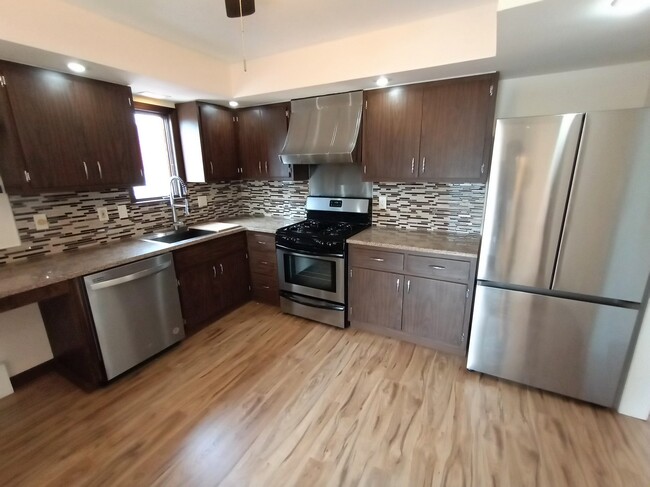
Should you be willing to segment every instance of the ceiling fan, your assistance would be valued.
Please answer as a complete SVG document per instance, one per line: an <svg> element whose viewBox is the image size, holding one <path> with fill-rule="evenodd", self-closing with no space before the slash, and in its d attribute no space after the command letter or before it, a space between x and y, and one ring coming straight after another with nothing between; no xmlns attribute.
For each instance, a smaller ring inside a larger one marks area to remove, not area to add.
<svg viewBox="0 0 650 487"><path fill-rule="evenodd" d="M247 16L255 13L255 0L225 0L226 9L227 17L232 18Z"/></svg>

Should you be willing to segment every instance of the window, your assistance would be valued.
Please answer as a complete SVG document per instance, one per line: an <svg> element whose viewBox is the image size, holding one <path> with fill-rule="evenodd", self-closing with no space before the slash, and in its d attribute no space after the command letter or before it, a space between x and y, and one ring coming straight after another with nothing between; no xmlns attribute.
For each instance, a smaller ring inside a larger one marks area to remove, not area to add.
<svg viewBox="0 0 650 487"><path fill-rule="evenodd" d="M169 180L171 176L178 175L178 169L176 161L171 119L173 109L165 107L136 103L135 108L135 118L143 161L146 185L133 187L133 196L136 201L157 200L169 194Z"/></svg>

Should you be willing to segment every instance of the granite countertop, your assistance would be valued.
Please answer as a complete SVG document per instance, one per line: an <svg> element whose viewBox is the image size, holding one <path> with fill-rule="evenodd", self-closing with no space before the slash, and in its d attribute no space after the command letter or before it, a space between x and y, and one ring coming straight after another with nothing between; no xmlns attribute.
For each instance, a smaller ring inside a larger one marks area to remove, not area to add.
<svg viewBox="0 0 650 487"><path fill-rule="evenodd" d="M417 252L477 258L481 236L474 234L465 234L398 229L377 227L371 227L347 239L347 243L406 251L417 251Z"/></svg>
<svg viewBox="0 0 650 487"><path fill-rule="evenodd" d="M290 224L296 221L273 217L241 217L210 223L191 225L191 228L201 228L215 231L216 233L171 244L143 241L138 238L132 238L113 243L95 246L90 248L36 257L23 261L0 266L0 299L35 289L93 273L146 258L151 257L209 240L248 230L275 233L276 229Z"/></svg>

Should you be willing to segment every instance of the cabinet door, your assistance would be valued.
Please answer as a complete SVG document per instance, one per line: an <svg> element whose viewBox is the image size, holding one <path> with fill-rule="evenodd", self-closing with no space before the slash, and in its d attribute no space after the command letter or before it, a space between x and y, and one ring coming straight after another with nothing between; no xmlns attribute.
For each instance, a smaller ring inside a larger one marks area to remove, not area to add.
<svg viewBox="0 0 650 487"><path fill-rule="evenodd" d="M436 181L485 181L492 143L492 132L496 94L496 75L491 74L479 76L435 82L424 85L423 89L419 168L420 179Z"/></svg>
<svg viewBox="0 0 650 487"><path fill-rule="evenodd" d="M8 96L26 166L29 172L33 188L42 190L81 187L87 186L90 178L88 163L84 166L82 156L85 147L82 134L83 130L75 102L72 77L60 73L8 63L3 68Z"/></svg>
<svg viewBox="0 0 650 487"><path fill-rule="evenodd" d="M191 266L181 268L177 268L177 276L180 283L180 297L183 316L188 327L195 326L204 322L217 314L221 307L221 297L216 290L217 273L216 266L210 263L203 263Z"/></svg>
<svg viewBox="0 0 650 487"><path fill-rule="evenodd" d="M467 293L467 285L430 279L411 277L407 276L405 286L403 318L402 330L406 333L436 341L454 347L461 347L463 343L463 332Z"/></svg>
<svg viewBox="0 0 650 487"><path fill-rule="evenodd" d="M5 188L8 192L15 192L19 193L25 188L29 188L25 173L26 169L25 163L8 97L7 89L0 86L0 177L3 181ZM0 62L0 76L5 75L4 64Z"/></svg>
<svg viewBox="0 0 650 487"><path fill-rule="evenodd" d="M93 184L103 186L113 185L122 186L129 186L144 184L142 161L132 105L130 87L82 79L75 82L75 96L79 113L84 121L83 135L86 142L85 160L89 166Z"/></svg>
<svg viewBox="0 0 650 487"><path fill-rule="evenodd" d="M260 109L256 107L239 110L237 113L238 122L239 156L240 162L243 172L242 174L244 179L263 179L263 158L265 157L264 146L262 138L263 133Z"/></svg>
<svg viewBox="0 0 650 487"><path fill-rule="evenodd" d="M285 103L261 107L262 123L262 128L264 132L265 146L265 150L263 162L265 166L267 178L274 179L287 179L291 177L291 167L282 163L279 156L286 140L288 129L288 119L289 105Z"/></svg>
<svg viewBox="0 0 650 487"><path fill-rule="evenodd" d="M401 329L402 311L402 304L404 281L403 275L357 268L353 268L349 283L349 290L350 304L349 317L350 321L355 321L398 330Z"/></svg>
<svg viewBox="0 0 650 487"><path fill-rule="evenodd" d="M233 308L245 302L249 299L249 287L250 283L249 272L249 266L245 249L223 257L220 261L220 273L221 289L224 308Z"/></svg>
<svg viewBox="0 0 650 487"><path fill-rule="evenodd" d="M204 162L206 181L225 181L237 178L237 170L238 166L236 136L232 112L224 108L207 104L200 104L201 134L203 142Z"/></svg>
<svg viewBox="0 0 650 487"><path fill-rule="evenodd" d="M419 84L365 92L366 106L364 111L362 157L366 181L396 181L417 179L418 174L417 162L419 158L420 134L422 110L422 90Z"/></svg>

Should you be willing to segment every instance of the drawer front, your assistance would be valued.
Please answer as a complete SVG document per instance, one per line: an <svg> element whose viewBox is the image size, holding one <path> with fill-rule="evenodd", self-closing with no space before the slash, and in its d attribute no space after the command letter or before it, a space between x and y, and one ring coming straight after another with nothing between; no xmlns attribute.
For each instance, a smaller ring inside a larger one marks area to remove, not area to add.
<svg viewBox="0 0 650 487"><path fill-rule="evenodd" d="M407 254L406 258L405 273L427 277L467 282L469 280L470 268L470 263L466 261L454 260L442 258Z"/></svg>
<svg viewBox="0 0 650 487"><path fill-rule="evenodd" d="M212 262L226 255L245 249L246 240L244 232L218 238L186 247L173 252L175 265L180 268L204 262Z"/></svg>
<svg viewBox="0 0 650 487"><path fill-rule="evenodd" d="M279 305L279 294L277 276L266 276L266 275L251 273L251 286L253 299L270 304L275 305Z"/></svg>
<svg viewBox="0 0 650 487"><path fill-rule="evenodd" d="M350 247L350 266L387 271L396 271L401 272L404 268L404 254L396 252L390 252L365 248Z"/></svg>
<svg viewBox="0 0 650 487"><path fill-rule="evenodd" d="M275 234L270 233L252 232L247 232L248 246L249 252L271 252L275 253Z"/></svg>
<svg viewBox="0 0 650 487"><path fill-rule="evenodd" d="M250 251L249 256L251 273L275 277L277 280L277 263L276 261L277 257L275 252L264 252Z"/></svg>

